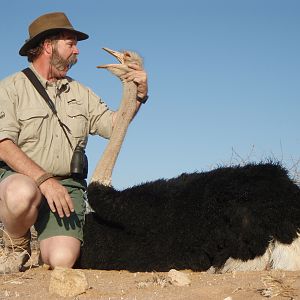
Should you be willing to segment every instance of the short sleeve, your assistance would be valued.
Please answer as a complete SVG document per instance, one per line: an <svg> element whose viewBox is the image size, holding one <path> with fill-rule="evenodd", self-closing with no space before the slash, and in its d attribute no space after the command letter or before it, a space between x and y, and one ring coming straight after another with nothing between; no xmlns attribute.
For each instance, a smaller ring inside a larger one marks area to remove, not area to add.
<svg viewBox="0 0 300 300"><path fill-rule="evenodd" d="M90 124L89 133L93 135L97 134L105 138L110 138L112 131L113 124L112 123L113 119L112 116L114 112L110 110L106 104L102 101L100 97L90 90L89 91L89 106Z"/></svg>
<svg viewBox="0 0 300 300"><path fill-rule="evenodd" d="M19 132L19 125L17 119L15 105L17 97L16 93L14 93L13 89L9 88L5 88L2 84L0 87L0 141L5 140L3 139L8 139L12 140L16 144L17 144Z"/></svg>

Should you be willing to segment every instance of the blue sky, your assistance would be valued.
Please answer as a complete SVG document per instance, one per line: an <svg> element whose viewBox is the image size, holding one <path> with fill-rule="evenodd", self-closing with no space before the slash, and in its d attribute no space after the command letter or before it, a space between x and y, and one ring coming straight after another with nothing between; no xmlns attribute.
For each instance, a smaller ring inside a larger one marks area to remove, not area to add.
<svg viewBox="0 0 300 300"><path fill-rule="evenodd" d="M105 70L96 69L96 65L113 62L112 58L100 48L107 47L118 50L126 49L136 51L144 57L144 64L149 76L149 100L142 108L129 129L113 174L113 184L118 190L151 180L174 177L184 172L205 171L223 165L262 161L270 158L281 161L285 166L294 170L300 158L300 135L299 131L300 91L300 0L227 0L145 1L53 0L49 1L25 0L2 0L2 8L0 12L1 54L0 79L27 66L26 58L20 57L17 52L28 35L27 30L29 23L41 14L56 11L65 11L75 28L90 35L89 40L78 43L80 51L79 62L68 74L90 87L113 109L117 109L122 91L120 82ZM87 149L91 174L107 142L99 137L91 137Z"/></svg>

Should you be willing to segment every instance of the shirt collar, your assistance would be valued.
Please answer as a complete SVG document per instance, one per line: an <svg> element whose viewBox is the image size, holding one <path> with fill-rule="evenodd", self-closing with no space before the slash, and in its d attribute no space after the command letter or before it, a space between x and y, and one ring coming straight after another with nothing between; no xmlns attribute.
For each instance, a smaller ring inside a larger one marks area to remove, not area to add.
<svg viewBox="0 0 300 300"><path fill-rule="evenodd" d="M60 89L63 85L68 86L69 82L67 78L65 77L59 80L55 83L49 81L43 78L34 67L32 63L29 66L37 77L42 84L42 85L46 90L49 86L50 87L56 86L57 89Z"/></svg>

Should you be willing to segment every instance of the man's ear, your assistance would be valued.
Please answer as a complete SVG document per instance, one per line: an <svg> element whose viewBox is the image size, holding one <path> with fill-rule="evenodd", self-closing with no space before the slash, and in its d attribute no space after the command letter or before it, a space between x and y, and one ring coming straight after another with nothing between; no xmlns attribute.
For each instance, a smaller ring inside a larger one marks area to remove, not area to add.
<svg viewBox="0 0 300 300"><path fill-rule="evenodd" d="M48 54L52 54L53 49L53 45L51 41L49 40L45 40L43 44L43 47L44 51Z"/></svg>

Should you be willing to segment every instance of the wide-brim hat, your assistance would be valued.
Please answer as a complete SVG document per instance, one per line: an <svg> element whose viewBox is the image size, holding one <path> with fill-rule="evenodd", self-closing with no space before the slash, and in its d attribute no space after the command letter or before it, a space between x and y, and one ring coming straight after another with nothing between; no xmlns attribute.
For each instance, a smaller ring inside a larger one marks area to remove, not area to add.
<svg viewBox="0 0 300 300"><path fill-rule="evenodd" d="M45 14L39 17L31 23L28 29L29 37L19 51L20 56L27 56L27 51L37 46L42 39L50 35L58 33L62 31L70 31L76 35L78 41L85 40L90 36L82 32L75 30L67 17L64 13L60 12L51 13Z"/></svg>

